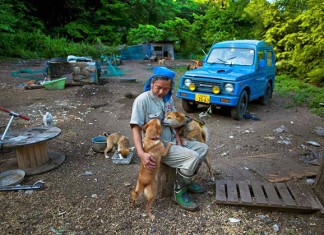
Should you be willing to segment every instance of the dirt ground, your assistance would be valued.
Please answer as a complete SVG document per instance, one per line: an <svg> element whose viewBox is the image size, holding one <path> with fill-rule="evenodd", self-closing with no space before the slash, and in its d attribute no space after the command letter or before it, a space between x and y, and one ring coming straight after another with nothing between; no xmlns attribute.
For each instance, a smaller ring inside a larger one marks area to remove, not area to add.
<svg viewBox="0 0 324 235"><path fill-rule="evenodd" d="M170 197L157 200L153 207L154 221L149 221L144 209L146 201L142 196L134 210L129 207L129 191L135 184L139 167L138 157L129 165L113 164L111 158L106 160L102 154L93 152L91 138L100 135L104 132L119 132L128 136L132 142L129 124L132 104L135 97L142 92L144 82L152 73L148 61L124 61L120 67L126 74L122 77L106 77L104 84L68 87L63 90L26 89L21 85L29 80L12 77L10 73L22 68L40 69L45 67L45 61L13 61L0 63L0 106L30 117L30 122L15 118L10 129L42 125L42 117L40 113L51 112L54 117L55 126L62 130L60 135L48 143L49 151L65 153L65 161L61 166L46 173L26 177L21 184L30 185L42 179L48 188L30 193L24 191L4 192L0 193L0 234L175 234L323 234L324 222L318 213L287 212L265 208L221 205L215 203L215 185L208 183L207 167L203 164L195 180L207 188L207 192L201 195L191 195L200 205L200 210L196 212L188 212L177 206ZM293 181L300 184L305 184L307 178L315 178L319 166L310 164L299 160L300 156L305 156L312 151L318 153L323 152L324 139L316 133L316 128L324 125L323 118L312 115L306 107L295 107L287 109L290 100L280 97L275 93L269 106L262 106L253 102L248 108L249 112L261 120L257 121L249 119L238 121L233 120L227 112L218 111L205 118L209 131L209 144L213 167L221 172L217 179L257 180L274 182L283 181ZM4 171L7 163L15 157L15 152L4 148L0 153L0 171ZM3 133L10 117L7 113L0 112L0 133ZM186 61L167 61L167 67L183 66L188 65ZM121 82L121 78L135 78L137 83ZM183 111L180 100L174 96L177 109ZM206 111L206 107L202 107L200 111L190 115L197 118L200 112ZM306 142L314 141L322 145L318 148ZM241 221L231 222L233 218ZM287 129L281 133L280 129Z"/></svg>

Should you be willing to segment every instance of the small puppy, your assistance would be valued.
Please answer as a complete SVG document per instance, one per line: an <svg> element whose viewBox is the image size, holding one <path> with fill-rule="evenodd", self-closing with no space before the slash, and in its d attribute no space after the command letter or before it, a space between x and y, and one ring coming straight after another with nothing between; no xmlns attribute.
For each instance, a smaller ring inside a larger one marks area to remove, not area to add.
<svg viewBox="0 0 324 235"><path fill-rule="evenodd" d="M129 139L125 136L119 133L113 133L109 135L108 133L104 132L103 135L107 137L107 146L105 150L104 149L104 154L105 158L109 158L108 153L109 152L110 152L113 150L117 150L118 153L120 158L126 158L133 149L133 146L131 149L130 146Z"/></svg>
<svg viewBox="0 0 324 235"><path fill-rule="evenodd" d="M206 126L205 126L203 122L199 122L185 115L184 113L180 112L167 112L162 122L163 125L171 127L177 129L179 129L179 136L180 134L182 144L186 145L186 141L185 139L198 141L204 143L206 143L208 138L208 130ZM207 165L210 176L211 181L215 181L215 179L209 156L207 156L204 161Z"/></svg>
<svg viewBox="0 0 324 235"><path fill-rule="evenodd" d="M136 188L131 190L131 197L133 209L135 206L135 204L140 194L144 191L145 197L146 195L147 201L146 210L150 219L154 220L154 216L151 212L152 204L155 198L156 188L156 184L155 177L158 170L160 166L161 158L167 154L172 144L173 143L167 143L165 147L163 143L160 139L160 135L162 131L161 125L161 121L158 119L152 119L142 127L145 132L144 142L143 145L144 151L151 154L155 158L156 162L156 167L153 171L145 168L142 162L140 164L140 170L139 175L137 181Z"/></svg>
<svg viewBox="0 0 324 235"><path fill-rule="evenodd" d="M159 65L164 65L165 61L165 59L159 59L158 61Z"/></svg>

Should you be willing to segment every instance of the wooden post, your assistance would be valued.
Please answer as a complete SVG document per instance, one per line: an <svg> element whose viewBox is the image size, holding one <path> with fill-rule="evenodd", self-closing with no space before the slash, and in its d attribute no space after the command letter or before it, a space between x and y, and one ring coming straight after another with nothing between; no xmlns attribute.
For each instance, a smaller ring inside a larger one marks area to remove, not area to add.
<svg viewBox="0 0 324 235"><path fill-rule="evenodd" d="M173 196L174 183L176 176L176 169L169 166L161 162L160 168L159 169L157 173L157 177L156 179L157 183L157 187L156 198L159 199L164 197L168 197Z"/></svg>
<svg viewBox="0 0 324 235"><path fill-rule="evenodd" d="M316 177L315 184L315 191L317 195L321 202L324 202L324 161L322 158L321 164Z"/></svg>

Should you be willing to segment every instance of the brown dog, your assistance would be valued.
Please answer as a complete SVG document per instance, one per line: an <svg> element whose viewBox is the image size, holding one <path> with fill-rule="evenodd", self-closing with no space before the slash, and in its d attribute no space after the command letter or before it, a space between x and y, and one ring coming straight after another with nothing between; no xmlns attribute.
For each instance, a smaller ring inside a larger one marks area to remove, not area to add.
<svg viewBox="0 0 324 235"><path fill-rule="evenodd" d="M206 126L205 126L203 122L199 122L185 115L184 113L180 112L167 112L162 122L163 125L171 127L176 129L179 128L179 134L181 138L181 142L185 145L186 143L185 139L198 141L204 143L206 143L208 138L208 130ZM211 181L215 180L214 174L209 157L210 156L207 156L204 161L207 165L210 176Z"/></svg>
<svg viewBox="0 0 324 235"><path fill-rule="evenodd" d="M130 154L130 150L131 152L133 148L134 147L130 148L130 144L128 138L125 136L119 133L113 133L109 135L108 133L104 132L103 135L107 137L107 146L105 150L104 149L104 154L105 158L109 158L108 153L108 152L112 152L111 151L116 149L119 154L120 158L128 158L126 157Z"/></svg>
<svg viewBox="0 0 324 235"><path fill-rule="evenodd" d="M199 68L203 66L203 62L196 60L191 60L191 61L187 66L187 70L191 70Z"/></svg>
<svg viewBox="0 0 324 235"><path fill-rule="evenodd" d="M165 62L165 59L159 59L158 62L160 66L163 66Z"/></svg>
<svg viewBox="0 0 324 235"><path fill-rule="evenodd" d="M160 139L160 135L162 131L161 125L161 121L158 119L152 119L142 127L145 132L143 147L144 151L151 154L155 158L156 162L156 167L153 171L145 168L142 162L140 164L140 170L135 190L133 188L131 191L132 206L135 207L135 204L140 194L144 191L145 197L146 195L147 201L146 210L150 219L152 220L156 217L151 213L152 204L155 198L156 188L155 176L160 166L161 158L167 154L172 144L173 143L169 143L165 146Z"/></svg>

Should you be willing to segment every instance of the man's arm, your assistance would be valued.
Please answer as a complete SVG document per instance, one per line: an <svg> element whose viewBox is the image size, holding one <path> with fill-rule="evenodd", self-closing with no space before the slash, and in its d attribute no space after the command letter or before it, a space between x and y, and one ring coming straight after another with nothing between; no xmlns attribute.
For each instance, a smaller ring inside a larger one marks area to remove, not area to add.
<svg viewBox="0 0 324 235"><path fill-rule="evenodd" d="M133 139L135 147L137 151L137 153L141 160L145 168L152 170L154 170L156 166L155 160L153 156L151 156L151 154L145 152L143 148L142 142L142 138L141 129L138 125L131 125L132 129Z"/></svg>

